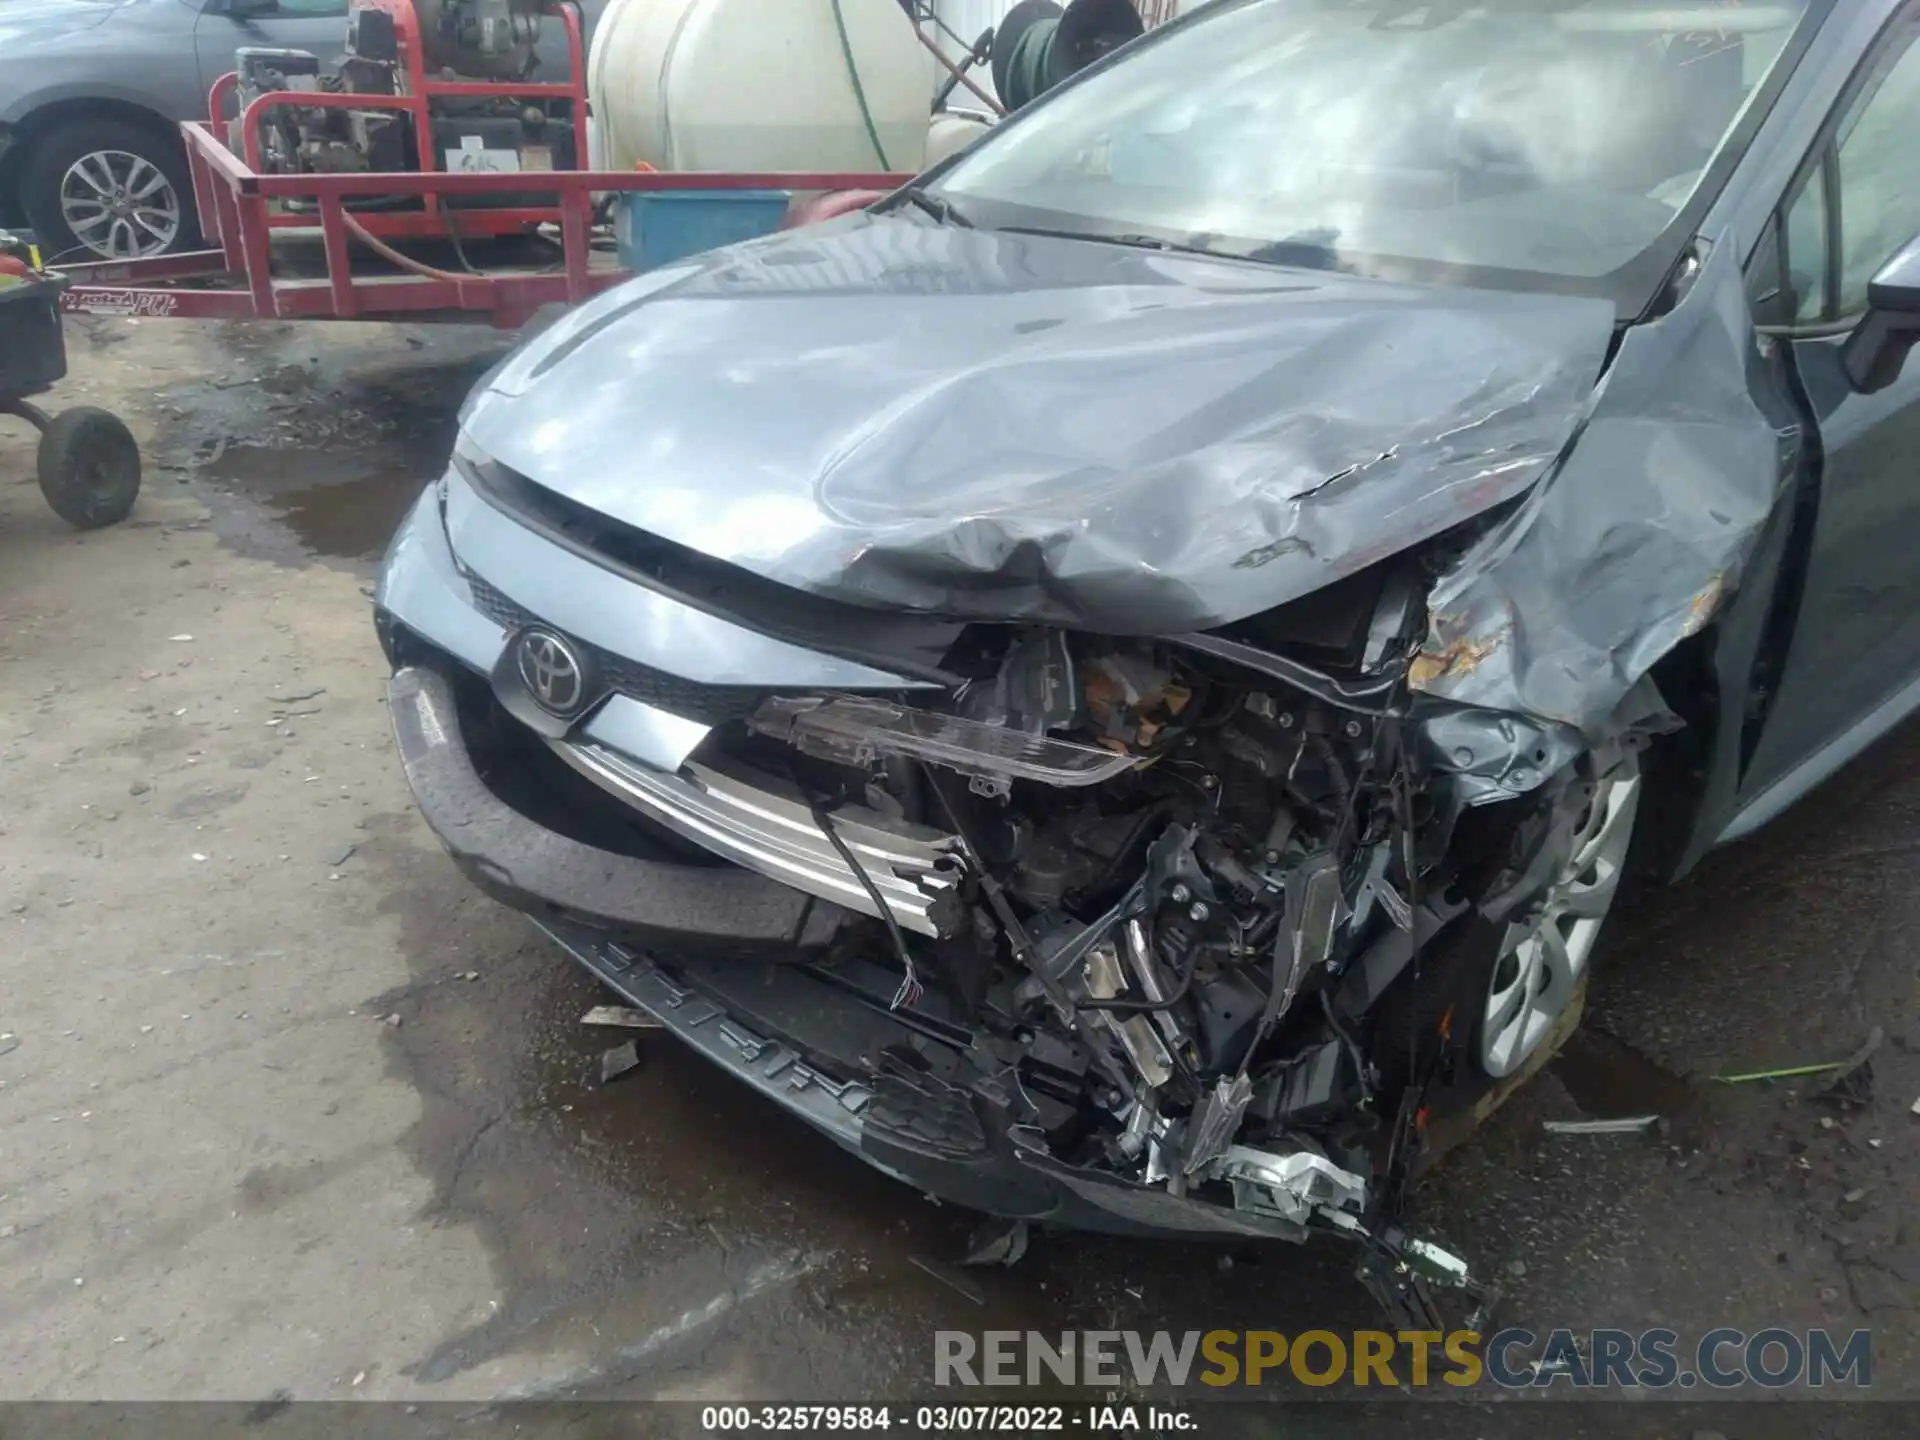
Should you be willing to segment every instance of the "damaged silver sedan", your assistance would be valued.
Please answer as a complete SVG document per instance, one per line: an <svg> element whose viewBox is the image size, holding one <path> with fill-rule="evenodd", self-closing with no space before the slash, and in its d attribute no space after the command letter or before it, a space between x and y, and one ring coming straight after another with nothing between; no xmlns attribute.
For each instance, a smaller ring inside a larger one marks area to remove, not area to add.
<svg viewBox="0 0 1920 1440"><path fill-rule="evenodd" d="M376 600L401 754L424 815L468 874L686 1041L883 1170L937 1196L1002 1217L1132 1232L1357 1240L1368 1284L1410 1319L1429 1315L1433 1282L1480 1290L1463 1262L1407 1232L1401 1203L1428 1124L1526 1073L1575 1021L1599 930L1629 872L1665 876L1780 810L1911 709L1920 691L1912 551L1920 493L1890 440L1920 389L1901 367L1920 320L1919 61L1908 11L1890 3L1652 6L1634 0L1406 6L1394 0L1221 0L1123 49L872 210L644 275L530 337L472 395L452 462L394 541Z"/></svg>

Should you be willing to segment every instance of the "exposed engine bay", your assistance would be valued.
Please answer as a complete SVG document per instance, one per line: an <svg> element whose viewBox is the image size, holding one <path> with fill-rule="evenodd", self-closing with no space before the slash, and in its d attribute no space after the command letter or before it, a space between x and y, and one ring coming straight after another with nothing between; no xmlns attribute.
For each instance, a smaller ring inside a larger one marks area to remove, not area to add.
<svg viewBox="0 0 1920 1440"><path fill-rule="evenodd" d="M1281 638L1259 628L1163 641L1003 625L970 625L946 659L964 681L943 695L775 694L711 738L704 781L797 795L865 892L836 899L883 922L853 928L821 972L859 957L898 976L892 996L867 996L898 1015L964 1016L970 1038L962 1055L892 1057L912 1082L993 1115L1006 1140L1061 1175L1100 1176L1229 1215L1221 1230L1299 1238L1315 1229L1363 1242L1362 1278L1409 1323L1432 1318L1431 1283L1489 1298L1462 1261L1398 1228L1428 1083L1452 1062L1446 1033L1416 1034L1405 1001L1425 941L1474 903L1493 913L1526 904L1528 877L1505 868L1508 855L1533 854L1579 800L1581 738L1526 719L1413 698L1404 681L1425 620L1415 576L1376 572L1331 598L1347 615L1319 616L1321 669L1254 642ZM885 836L910 836L936 858L896 864Z"/></svg>

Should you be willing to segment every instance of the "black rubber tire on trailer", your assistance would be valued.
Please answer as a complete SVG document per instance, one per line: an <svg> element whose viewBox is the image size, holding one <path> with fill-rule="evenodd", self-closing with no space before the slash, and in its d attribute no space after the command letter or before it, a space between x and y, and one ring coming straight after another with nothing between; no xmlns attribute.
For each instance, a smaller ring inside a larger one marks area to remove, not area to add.
<svg viewBox="0 0 1920 1440"><path fill-rule="evenodd" d="M93 407L76 407L55 415L40 438L37 459L39 485L49 505L66 523L83 530L103 527L124 520L135 503L141 484L141 459L136 439L124 423L112 413Z"/></svg>
<svg viewBox="0 0 1920 1440"><path fill-rule="evenodd" d="M119 152L143 159L163 174L178 200L180 222L173 239L161 253L176 253L197 248L201 243L191 176L180 140L157 122L151 128L116 118L58 122L32 138L21 174L20 200L47 263L90 261L105 258L82 243L63 218L59 189L69 169L81 157L102 152Z"/></svg>

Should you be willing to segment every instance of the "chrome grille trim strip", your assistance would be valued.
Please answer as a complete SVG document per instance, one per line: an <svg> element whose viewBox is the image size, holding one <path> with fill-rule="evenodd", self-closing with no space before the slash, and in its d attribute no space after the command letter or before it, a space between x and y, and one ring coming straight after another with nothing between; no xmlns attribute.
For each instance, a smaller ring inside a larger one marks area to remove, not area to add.
<svg viewBox="0 0 1920 1440"><path fill-rule="evenodd" d="M554 740L554 751L580 773L679 835L736 864L856 912L879 917L871 898L792 788L770 777L738 775L690 761L677 775L655 770L599 745ZM949 936L958 927L936 907L955 892L961 846L955 836L883 816L863 807L847 806L834 813L836 833L852 852L902 928L931 937Z"/></svg>

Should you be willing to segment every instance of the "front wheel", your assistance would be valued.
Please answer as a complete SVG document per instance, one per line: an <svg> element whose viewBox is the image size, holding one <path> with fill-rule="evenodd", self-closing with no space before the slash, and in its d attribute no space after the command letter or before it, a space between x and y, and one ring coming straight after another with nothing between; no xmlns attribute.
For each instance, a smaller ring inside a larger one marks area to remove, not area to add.
<svg viewBox="0 0 1920 1440"><path fill-rule="evenodd" d="M1558 1026L1586 978L1603 923L1611 911L1625 868L1643 785L1637 753L1627 749L1609 772L1584 783L1589 794L1575 824L1566 859L1527 918L1504 926L1488 977L1475 1028L1475 1064L1490 1079L1503 1079L1523 1069Z"/></svg>
<svg viewBox="0 0 1920 1440"><path fill-rule="evenodd" d="M1580 1003L1601 930L1621 888L1644 786L1639 751L1623 745L1604 757L1582 760L1575 791L1558 824L1538 842L1558 856L1534 902L1505 922L1469 915L1435 940L1415 973L1405 974L1381 1001L1376 1019L1374 1056L1388 1085L1415 1083L1445 1032L1455 1040L1459 1062L1444 1080L1445 1094L1434 1097L1440 1111L1464 1109L1501 1082L1524 1073L1545 1047L1564 1041L1573 1008Z"/></svg>
<svg viewBox="0 0 1920 1440"><path fill-rule="evenodd" d="M75 407L53 417L42 434L38 449L38 480L44 497L59 517L78 529L93 529L120 522L131 510L141 485L141 460L136 440L125 424L111 412L91 407Z"/></svg>

